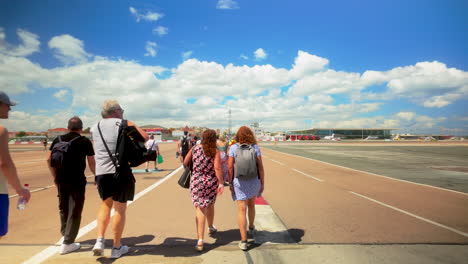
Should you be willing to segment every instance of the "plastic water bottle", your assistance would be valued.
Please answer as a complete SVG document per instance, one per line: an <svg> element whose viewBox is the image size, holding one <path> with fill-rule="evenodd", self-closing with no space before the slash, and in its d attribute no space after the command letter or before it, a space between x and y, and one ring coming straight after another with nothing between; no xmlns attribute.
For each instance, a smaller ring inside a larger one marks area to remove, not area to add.
<svg viewBox="0 0 468 264"><path fill-rule="evenodd" d="M21 196L20 195L18 201L17 205L17 209L20 210L24 210L26 208L27 200L25 199ZM24 184L24 187L27 189L29 189L29 184Z"/></svg>

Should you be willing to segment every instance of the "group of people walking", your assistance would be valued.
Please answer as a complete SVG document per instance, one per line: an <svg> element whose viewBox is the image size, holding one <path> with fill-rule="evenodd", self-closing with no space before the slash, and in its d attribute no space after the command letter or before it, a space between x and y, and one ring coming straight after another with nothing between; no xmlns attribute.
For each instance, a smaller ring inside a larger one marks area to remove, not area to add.
<svg viewBox="0 0 468 264"><path fill-rule="evenodd" d="M184 159L184 166L191 166L192 174L190 181L190 190L192 202L195 208L197 236L198 240L195 247L197 251L203 251L204 241L205 223L208 223L208 232L210 235L217 232L214 222L214 206L218 195L222 195L226 180L232 195L232 199L236 201L238 211L237 216L241 240L239 243L239 248L246 251L248 247L247 237L255 232L254 219L255 221L255 199L262 194L264 187L264 171L261 153L256 141L255 137L250 128L243 126L237 131L235 138L236 144L230 146L228 152L224 138L217 143L216 132L213 130L207 130L202 133L201 143L193 146ZM238 152L237 151L242 145L248 145L253 149L255 157L254 157L256 177L235 177L234 169ZM226 150L227 152L227 166L223 164L226 159ZM222 175L227 174L227 179Z"/></svg>
<svg viewBox="0 0 468 264"><path fill-rule="evenodd" d="M58 190L60 222L60 230L64 240L59 251L63 255L80 249L80 244L75 242L79 230L85 197L86 178L84 173L87 163L90 170L95 176L95 182L100 197L102 201L97 214L97 238L92 250L94 256L103 256L105 243L104 235L111 221L111 209L115 211L112 223L113 244L110 258L118 258L129 252L129 247L121 243L122 236L126 220L127 201L133 200L135 191L135 179L130 168L123 169L115 161L116 148L124 111L116 100L108 100L103 103L101 115L103 119L90 128L93 142L81 135L83 127L82 119L74 115L68 122L69 133L55 138L50 147L47 158L47 164ZM247 234L255 231L254 223L255 215L255 198L263 193L264 183L264 173L261 154L252 131L247 127L240 127L235 138L237 145L233 145L227 150L226 144L217 143L216 131L212 130L205 130L198 144L189 143L189 150L181 153L180 158L187 167L191 163L192 174L189 191L196 214L197 239L196 250L202 251L205 228L205 223L208 222L208 233L213 234L218 231L214 225L214 207L217 196L223 193L225 185L229 186L233 199L237 204L238 212L237 216L241 240L238 247L247 251ZM19 195L29 201L30 195L28 190L22 187L7 148L8 134L5 128L0 126L0 142L1 148L0 157L2 164L0 172L0 215L2 222L0 226L0 238L7 233L8 213L8 196L6 192L6 182L10 183ZM238 149L242 144L249 144L255 151L256 177L247 179L236 177L234 171ZM153 149L159 156L159 148L153 139L149 140L147 133L132 122L127 120L128 126L134 128L146 143L147 148ZM7 118L10 108L13 104L5 93L0 92L0 118ZM59 153L60 164L56 165L57 153ZM126 176L115 177L119 173Z"/></svg>

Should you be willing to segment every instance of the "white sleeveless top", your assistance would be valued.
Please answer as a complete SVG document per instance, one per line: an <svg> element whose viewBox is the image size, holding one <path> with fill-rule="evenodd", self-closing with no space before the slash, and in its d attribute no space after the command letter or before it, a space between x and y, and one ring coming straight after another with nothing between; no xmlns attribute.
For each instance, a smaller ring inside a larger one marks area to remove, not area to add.
<svg viewBox="0 0 468 264"><path fill-rule="evenodd" d="M0 169L0 194L8 194L8 191L7 180L2 171Z"/></svg>
<svg viewBox="0 0 468 264"><path fill-rule="evenodd" d="M1 170L0 171L0 194L8 194L8 185L7 180L5 176Z"/></svg>
<svg viewBox="0 0 468 264"><path fill-rule="evenodd" d="M98 128L97 124L92 127L90 131L92 134L93 144L95 153L96 169L96 175L109 174L115 173L115 167L102 141ZM118 137L118 132L122 119L116 118L106 118L99 122L101 131L105 141L108 147L112 154L115 153L117 137Z"/></svg>

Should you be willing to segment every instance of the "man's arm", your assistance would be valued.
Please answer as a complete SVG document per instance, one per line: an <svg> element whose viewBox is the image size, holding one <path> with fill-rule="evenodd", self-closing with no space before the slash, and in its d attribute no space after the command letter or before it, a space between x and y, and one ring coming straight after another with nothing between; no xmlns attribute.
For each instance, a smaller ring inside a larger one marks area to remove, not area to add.
<svg viewBox="0 0 468 264"><path fill-rule="evenodd" d="M96 175L95 170L95 160L94 156L87 156L87 160L88 162L89 168L94 175Z"/></svg>
<svg viewBox="0 0 468 264"><path fill-rule="evenodd" d="M0 125L0 169L5 176L8 182L15 190L18 195L29 201L30 197L30 193L29 190L23 187L18 177L16 168L11 158L8 147L8 132L6 128Z"/></svg>
<svg viewBox="0 0 468 264"><path fill-rule="evenodd" d="M53 177L55 183L56 174L56 170L51 165L51 151L49 151L47 155L47 157L46 162L50 172Z"/></svg>
<svg viewBox="0 0 468 264"><path fill-rule="evenodd" d="M145 142L148 141L149 137L145 131L140 128L135 124L132 122L128 120L127 121L128 126L134 126L143 138L144 138Z"/></svg>

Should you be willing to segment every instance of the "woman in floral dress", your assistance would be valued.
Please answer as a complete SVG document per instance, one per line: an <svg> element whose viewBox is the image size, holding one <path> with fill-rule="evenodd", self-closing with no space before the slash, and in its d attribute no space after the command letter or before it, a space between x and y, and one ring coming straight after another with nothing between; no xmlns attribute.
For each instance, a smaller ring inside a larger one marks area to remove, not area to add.
<svg viewBox="0 0 468 264"><path fill-rule="evenodd" d="M218 194L222 194L224 185L223 182L220 157L220 153L216 146L216 132L213 130L205 130L202 135L202 144L195 145L189 152L185 158L184 165L188 167L192 160L192 176L190 180L190 190L192 202L195 207L196 213L196 222L198 242L195 248L198 252L203 250L203 242L205 225L205 221L208 221L209 234L213 234L218 230L213 226L214 218L214 205Z"/></svg>

